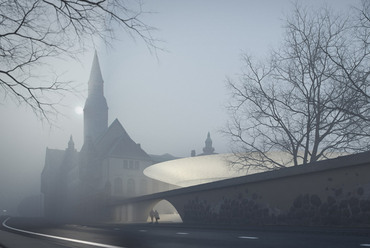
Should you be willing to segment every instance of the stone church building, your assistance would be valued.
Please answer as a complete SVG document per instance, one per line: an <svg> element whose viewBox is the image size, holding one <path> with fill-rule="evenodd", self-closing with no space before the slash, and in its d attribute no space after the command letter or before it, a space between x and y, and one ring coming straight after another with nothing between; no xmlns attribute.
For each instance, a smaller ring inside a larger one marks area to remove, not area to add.
<svg viewBox="0 0 370 248"><path fill-rule="evenodd" d="M46 217L63 220L68 218L75 220L98 220L105 217L108 213L104 211L104 205L112 199L130 197L153 193L176 188L176 186L152 179L143 174L144 169L160 160L163 161L175 158L173 157L162 158L149 155L139 145L132 140L120 122L116 118L108 127L108 106L104 94L104 83L97 55L95 52L88 85L88 95L84 108L84 144L79 152L75 149L72 135L65 150L53 149L46 149L45 163L41 178L41 191L44 197L44 212Z"/></svg>

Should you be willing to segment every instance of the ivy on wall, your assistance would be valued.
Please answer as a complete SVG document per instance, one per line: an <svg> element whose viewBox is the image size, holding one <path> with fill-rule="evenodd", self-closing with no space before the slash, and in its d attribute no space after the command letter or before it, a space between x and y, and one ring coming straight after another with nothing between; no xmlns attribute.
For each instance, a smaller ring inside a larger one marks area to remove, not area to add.
<svg viewBox="0 0 370 248"><path fill-rule="evenodd" d="M339 226L343 225L364 226L370 226L370 194L360 185L355 191L347 192L341 188L332 188L326 199L321 199L318 195L306 193L298 196L294 199L288 212L283 212L266 204L261 204L259 200L263 197L256 194L244 194L240 193L237 197L231 198L223 196L221 201L216 205L208 203L206 200L201 200L197 197L189 201L184 207L184 222L193 222L209 224L215 223L222 224L251 225L264 225L268 224L289 225L316 225Z"/></svg>

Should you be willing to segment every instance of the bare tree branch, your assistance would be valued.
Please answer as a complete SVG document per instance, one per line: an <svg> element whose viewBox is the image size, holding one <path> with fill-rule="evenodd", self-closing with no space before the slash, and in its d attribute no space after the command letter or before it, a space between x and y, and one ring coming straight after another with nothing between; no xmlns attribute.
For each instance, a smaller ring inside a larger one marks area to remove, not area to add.
<svg viewBox="0 0 370 248"><path fill-rule="evenodd" d="M235 145L234 151L240 159L241 166L254 167L262 169L275 169L291 165L306 164L338 154L360 151L368 149L369 140L369 117L368 75L369 53L364 37L368 38L368 34L353 24L350 16L336 14L326 7L319 10L309 9L295 3L294 10L285 23L285 38L281 47L273 52L266 63L255 63L249 55L243 56L244 72L239 81L227 80L232 94L232 100L228 108L232 119L225 131Z"/></svg>
<svg viewBox="0 0 370 248"><path fill-rule="evenodd" d="M12 98L16 102L30 106L39 117L47 119L49 114L55 111L55 106L69 89L69 83L55 78L47 69L50 59L64 57L75 58L83 51L85 47L91 45L95 39L100 39L108 43L115 38L119 29L124 30L133 40L137 37L144 41L150 51L156 51L158 41L152 37L152 33L155 29L145 24L141 19L143 12L141 1L109 0L0 0L0 83L3 96ZM48 92L54 95L48 97Z"/></svg>

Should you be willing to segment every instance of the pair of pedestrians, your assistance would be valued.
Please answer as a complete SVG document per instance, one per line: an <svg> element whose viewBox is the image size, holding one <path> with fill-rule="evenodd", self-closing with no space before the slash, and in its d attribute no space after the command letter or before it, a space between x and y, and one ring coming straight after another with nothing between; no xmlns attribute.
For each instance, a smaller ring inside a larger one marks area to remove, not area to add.
<svg viewBox="0 0 370 248"><path fill-rule="evenodd" d="M155 219L155 223L158 223L159 218L160 220L159 214L157 210L153 211L153 208L150 212L151 223L153 223L154 217Z"/></svg>

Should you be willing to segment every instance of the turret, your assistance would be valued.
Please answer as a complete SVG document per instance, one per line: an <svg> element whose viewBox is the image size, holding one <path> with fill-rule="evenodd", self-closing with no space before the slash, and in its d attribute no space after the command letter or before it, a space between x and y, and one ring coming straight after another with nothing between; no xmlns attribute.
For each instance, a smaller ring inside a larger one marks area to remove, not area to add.
<svg viewBox="0 0 370 248"><path fill-rule="evenodd" d="M205 142L205 147L203 149L203 154L206 155L213 154L215 149L212 146L212 141L210 137L210 132L208 132L206 141Z"/></svg>
<svg viewBox="0 0 370 248"><path fill-rule="evenodd" d="M75 147L74 142L72 136L71 134L70 139L68 143L68 150L73 151L75 150Z"/></svg>
<svg viewBox="0 0 370 248"><path fill-rule="evenodd" d="M108 108L106 100L104 96L104 83L100 68L98 57L95 50L95 53L92 65L90 76L88 83L88 96L85 103L84 110L84 142L86 142L88 136L91 138L94 143L98 137L99 137L107 130L108 126Z"/></svg>

